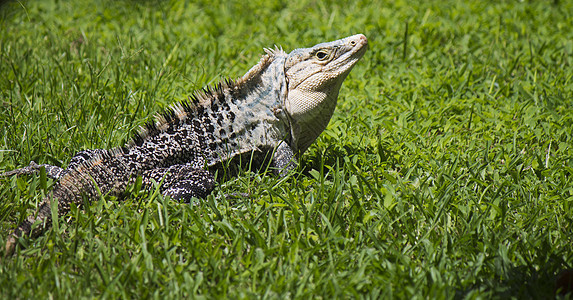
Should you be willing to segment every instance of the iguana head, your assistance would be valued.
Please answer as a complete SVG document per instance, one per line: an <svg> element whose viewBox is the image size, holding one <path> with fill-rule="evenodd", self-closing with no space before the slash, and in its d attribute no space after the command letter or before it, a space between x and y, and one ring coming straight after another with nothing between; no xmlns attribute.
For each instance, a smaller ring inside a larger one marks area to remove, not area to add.
<svg viewBox="0 0 573 300"><path fill-rule="evenodd" d="M310 48L296 49L289 53L285 63L285 71L288 88L288 92L285 107L292 121L292 147L294 147L301 155L326 127L332 115L335 108L340 87L342 83L352 68L365 52L367 47L367 38L360 33L346 38L326 43L322 43Z"/></svg>

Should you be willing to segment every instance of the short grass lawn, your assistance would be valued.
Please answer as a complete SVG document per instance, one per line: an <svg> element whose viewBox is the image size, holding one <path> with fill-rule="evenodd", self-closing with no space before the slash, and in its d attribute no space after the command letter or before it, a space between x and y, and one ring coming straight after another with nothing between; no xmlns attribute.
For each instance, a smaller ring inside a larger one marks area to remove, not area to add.
<svg viewBox="0 0 573 300"><path fill-rule="evenodd" d="M342 86L337 109L327 129L302 157L300 169L283 179L265 174L246 172L218 186L210 197L190 203L174 202L155 191L143 192L134 187L127 198L100 197L53 221L51 229L37 239L27 239L14 256L0 258L0 299L145 298L250 298L503 299L549 299L564 289L565 271L573 266L573 1L540 1L309 1L202 1L20 0L0 5L0 172L25 167L31 160L65 167L73 155L82 149L111 148L123 145L141 125L173 103L187 98L193 91L222 80L242 76L264 54L263 48L279 45L288 51L362 32L369 38L369 49ZM54 183L41 175L0 178L0 245L2 249L8 235L50 191Z"/></svg>

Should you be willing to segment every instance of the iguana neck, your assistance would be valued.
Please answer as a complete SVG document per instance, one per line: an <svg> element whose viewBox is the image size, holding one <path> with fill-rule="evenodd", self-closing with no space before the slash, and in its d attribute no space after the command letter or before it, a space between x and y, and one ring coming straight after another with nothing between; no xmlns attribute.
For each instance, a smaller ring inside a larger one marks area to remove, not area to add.
<svg viewBox="0 0 573 300"><path fill-rule="evenodd" d="M292 120L292 127L294 147L300 155L305 151L326 127L332 115L335 108L340 87L352 68L365 52L367 47L367 39L362 33L353 36L327 43L322 43L310 48L304 48L293 50L288 56L285 63L285 69L288 85L288 96L285 106Z"/></svg>

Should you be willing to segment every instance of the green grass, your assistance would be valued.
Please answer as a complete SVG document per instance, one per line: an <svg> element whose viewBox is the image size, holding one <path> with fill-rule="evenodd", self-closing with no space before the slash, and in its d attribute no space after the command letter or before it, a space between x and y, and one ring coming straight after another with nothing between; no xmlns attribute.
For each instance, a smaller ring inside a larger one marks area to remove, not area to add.
<svg viewBox="0 0 573 300"><path fill-rule="evenodd" d="M0 298L7 298L281 298L500 298L552 298L556 273L573 267L573 34L573 5L568 1L389 1L385 2L249 1L60 1L12 1L0 7L0 171L25 166L31 161L65 166L73 154L85 148L110 148L123 144L141 124L173 102L186 98L193 90L227 77L239 77L258 61L264 47L280 44L288 51L362 32L369 38L369 50L344 83L331 125L303 157L301 171L285 179L248 172L216 188L212 196L189 205L165 199L156 192L134 192L121 204L108 196L53 222L53 228L12 257L0 259ZM32 213L53 182L42 183L40 176L0 178L0 245L20 220ZM226 193L248 193L252 196L225 201Z"/></svg>

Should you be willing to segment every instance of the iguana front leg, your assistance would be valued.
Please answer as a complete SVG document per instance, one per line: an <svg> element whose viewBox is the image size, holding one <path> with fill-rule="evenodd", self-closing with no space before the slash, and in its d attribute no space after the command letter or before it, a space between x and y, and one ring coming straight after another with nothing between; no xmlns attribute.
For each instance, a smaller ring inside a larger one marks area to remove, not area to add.
<svg viewBox="0 0 573 300"><path fill-rule="evenodd" d="M294 151L287 143L283 141L279 145L276 149L272 161L271 165L274 174L278 176L283 177L287 175L289 171L296 169L298 165L297 159Z"/></svg>

